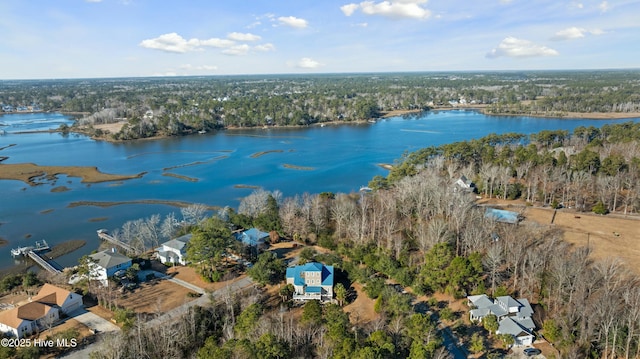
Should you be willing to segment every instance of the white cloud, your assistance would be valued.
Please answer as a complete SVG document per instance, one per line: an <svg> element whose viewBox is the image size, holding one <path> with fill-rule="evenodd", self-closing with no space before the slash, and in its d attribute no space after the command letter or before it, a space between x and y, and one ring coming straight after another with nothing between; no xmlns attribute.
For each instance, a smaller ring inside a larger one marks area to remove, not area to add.
<svg viewBox="0 0 640 359"><path fill-rule="evenodd" d="M340 9L344 14L346 16L350 16L359 8L359 4L355 4L351 3L353 4L349 4L341 6Z"/></svg>
<svg viewBox="0 0 640 359"><path fill-rule="evenodd" d="M305 28L309 25L308 24L307 20L299 18L293 16L290 16L286 17L279 17L278 20L282 26L283 25L289 26L295 28L301 28L299 29Z"/></svg>
<svg viewBox="0 0 640 359"><path fill-rule="evenodd" d="M265 52L269 51L273 51L275 50L275 46L274 45L270 43L268 43L264 44L258 45L254 47L255 50Z"/></svg>
<svg viewBox="0 0 640 359"><path fill-rule="evenodd" d="M571 27L557 32L556 33L552 38L552 40L568 40L581 38L585 37L585 33L588 31L585 28Z"/></svg>
<svg viewBox="0 0 640 359"><path fill-rule="evenodd" d="M197 66L189 64L185 64L180 66L181 69L186 70L205 71L214 71L218 69L218 67L214 65L199 65Z"/></svg>
<svg viewBox="0 0 640 359"><path fill-rule="evenodd" d="M560 54L557 51L548 47L536 44L530 41L511 37L507 37L499 44L497 48L492 49L486 56L489 58L506 57L523 58L527 57L550 56L556 56Z"/></svg>
<svg viewBox="0 0 640 359"><path fill-rule="evenodd" d="M246 44L242 44L240 45L236 45L229 48L223 50L222 53L228 55L238 56L245 55L249 52L250 48L250 46Z"/></svg>
<svg viewBox="0 0 640 359"><path fill-rule="evenodd" d="M297 67L307 69L315 69L322 66L322 64L317 61L307 57L300 59L296 65Z"/></svg>
<svg viewBox="0 0 640 359"><path fill-rule="evenodd" d="M601 35L605 33L603 30L599 29L588 30L583 28L571 27L557 32L551 39L556 41L567 40L571 40L575 39L584 38L587 34L596 35Z"/></svg>
<svg viewBox="0 0 640 359"><path fill-rule="evenodd" d="M183 53L200 50L205 47L227 48L232 46L236 43L231 40L213 38L202 40L194 38L187 40L175 32L173 33L163 34L156 38L144 40L138 45L145 48L160 50L166 52Z"/></svg>
<svg viewBox="0 0 640 359"><path fill-rule="evenodd" d="M236 44L235 41L225 39L215 38L209 38L211 39L204 40L200 40L194 39L200 42L200 46L205 46L219 48L227 48L232 46Z"/></svg>
<svg viewBox="0 0 640 359"><path fill-rule="evenodd" d="M245 33L233 32L228 34L227 38L231 40L238 41L244 41L248 42L257 41L261 39L261 37L250 33Z"/></svg>
<svg viewBox="0 0 640 359"><path fill-rule="evenodd" d="M609 5L607 1L604 1L598 5L598 9L599 8L601 12L607 12L609 9Z"/></svg>
<svg viewBox="0 0 640 359"><path fill-rule="evenodd" d="M431 11L423 7L427 0L393 0L389 1L384 1L376 3L373 1L364 1L357 4L354 3L343 5L340 9L346 16L350 16L354 14L356 10L360 10L364 15L377 15L397 19L407 18L414 19L428 19L431 15Z"/></svg>

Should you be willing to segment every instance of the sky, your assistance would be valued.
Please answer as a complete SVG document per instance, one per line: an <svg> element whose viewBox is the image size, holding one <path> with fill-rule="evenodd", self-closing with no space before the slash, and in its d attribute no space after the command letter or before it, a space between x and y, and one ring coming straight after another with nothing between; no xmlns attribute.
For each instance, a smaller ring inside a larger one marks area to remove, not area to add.
<svg viewBox="0 0 640 359"><path fill-rule="evenodd" d="M442 71L548 70L638 68L640 63L640 0L390 0L384 1L312 0L1 0L0 5L0 80L27 79L266 74Z"/></svg>

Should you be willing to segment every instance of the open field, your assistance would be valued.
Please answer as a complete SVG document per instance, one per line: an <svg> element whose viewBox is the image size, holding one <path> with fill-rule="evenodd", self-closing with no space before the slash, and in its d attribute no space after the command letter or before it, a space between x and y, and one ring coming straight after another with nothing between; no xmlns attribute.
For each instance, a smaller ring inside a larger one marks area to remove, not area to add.
<svg viewBox="0 0 640 359"><path fill-rule="evenodd" d="M232 282L240 279L244 277L245 275L238 276L230 280L220 282L210 283L204 281L194 268L186 266L175 266L166 269L166 274L170 276L184 281L209 291L214 291L223 288Z"/></svg>
<svg viewBox="0 0 640 359"><path fill-rule="evenodd" d="M564 230L563 238L570 243L581 246L588 246L592 251L592 258L599 259L617 257L624 261L630 268L640 275L640 218L634 217L618 217L614 215L608 215L604 216L591 213L578 213L567 210L558 210L553 226ZM527 208L524 213L526 218L541 224L550 224L553 216L553 210L544 208Z"/></svg>
<svg viewBox="0 0 640 359"><path fill-rule="evenodd" d="M357 283L353 283L352 286L355 290L357 294L357 298L355 300L344 307L345 312L349 313L349 317L352 323L359 325L369 324L381 316L374 311L375 300L368 298L367 294L365 293L361 284Z"/></svg>
<svg viewBox="0 0 640 359"><path fill-rule="evenodd" d="M126 292L118 301L118 305L136 312L136 313L155 314L161 314L177 307L187 302L194 300L196 297L188 297L186 293L193 292L179 285L166 280L157 280L141 284L134 292Z"/></svg>
<svg viewBox="0 0 640 359"><path fill-rule="evenodd" d="M592 251L591 257L595 259L619 258L635 272L640 275L640 217L633 215L626 216L619 214L599 215L589 212L576 212L570 209L561 209L557 211L553 225L551 222L554 210L550 208L546 208L525 206L523 201L507 201L493 199L489 200L482 200L478 203L487 203L518 212L522 209L526 221L532 221L542 225L552 226L563 231L563 239L577 246L588 246Z"/></svg>

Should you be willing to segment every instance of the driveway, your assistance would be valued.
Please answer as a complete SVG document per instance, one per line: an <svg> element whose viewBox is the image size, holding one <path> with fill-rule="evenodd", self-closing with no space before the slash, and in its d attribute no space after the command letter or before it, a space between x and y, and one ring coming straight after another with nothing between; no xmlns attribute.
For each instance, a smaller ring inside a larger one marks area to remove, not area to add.
<svg viewBox="0 0 640 359"><path fill-rule="evenodd" d="M85 325L96 332L99 337L102 336L102 333L119 331L120 329L117 325L101 317L82 308L69 314L69 316L74 319ZM89 355L98 349L101 341L99 341L92 344L90 344L81 349L73 351L68 354L61 357L61 358L74 359L85 359L89 357Z"/></svg>
<svg viewBox="0 0 640 359"><path fill-rule="evenodd" d="M98 332L108 332L121 330L118 326L111 322L83 308L70 313L69 317L70 317L78 321L88 327L88 328Z"/></svg>

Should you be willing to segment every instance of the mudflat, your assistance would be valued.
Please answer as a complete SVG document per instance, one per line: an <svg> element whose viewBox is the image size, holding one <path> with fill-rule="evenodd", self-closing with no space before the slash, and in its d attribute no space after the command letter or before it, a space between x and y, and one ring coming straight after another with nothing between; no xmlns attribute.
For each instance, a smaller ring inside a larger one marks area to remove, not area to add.
<svg viewBox="0 0 640 359"><path fill-rule="evenodd" d="M20 164L0 164L0 179L17 180L22 181L32 186L45 183L55 182L58 175L64 174L71 177L78 177L82 178L82 183L94 183L114 181L119 181L144 177L145 172L133 175L127 175L109 174L99 171L97 167L81 166L42 166L31 163L22 163Z"/></svg>

